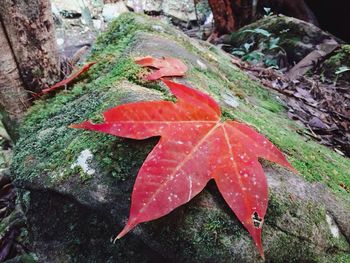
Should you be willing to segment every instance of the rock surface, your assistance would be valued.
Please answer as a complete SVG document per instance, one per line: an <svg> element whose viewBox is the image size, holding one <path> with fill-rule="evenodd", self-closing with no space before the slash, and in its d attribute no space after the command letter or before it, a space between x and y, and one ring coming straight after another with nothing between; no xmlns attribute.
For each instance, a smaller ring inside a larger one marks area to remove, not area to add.
<svg viewBox="0 0 350 263"><path fill-rule="evenodd" d="M128 12L128 10L123 1L112 4L105 4L103 7L102 15L105 21L109 22L116 18L123 13Z"/></svg>
<svg viewBox="0 0 350 263"><path fill-rule="evenodd" d="M162 7L163 9L164 14L175 17L176 18L182 21L192 21L197 19L196 17L194 5L194 1L179 0L175 1L168 0L164 0Z"/></svg>
<svg viewBox="0 0 350 263"><path fill-rule="evenodd" d="M302 174L297 175L263 162L270 188L270 200L263 230L263 241L267 262L346 262L349 258L349 242L350 194L338 185L342 182L349 187L350 165L348 160L313 142L307 140L294 132L299 127L287 119L285 111L274 95L264 89L231 64L230 57L211 45L193 40L169 26L148 18L130 13L121 15L111 26L108 32L100 36L92 50L90 60L98 62L74 88L38 103L31 108L21 128L21 138L16 147L12 169L13 178L17 186L30 192L23 200L28 220L30 243L40 262L254 262L262 262L251 239L222 198L212 181L196 198L161 219L142 224L122 239L113 244L111 240L124 225L128 215L132 188L137 172L147 155L159 138L137 141L91 132L69 129L68 125L88 119L100 121L102 112L111 107L133 101L156 100L168 97L163 86L143 82L140 78L145 72L132 62L135 56L172 56L182 59L190 68L185 78L176 80L206 91L219 101L226 117L233 118L250 123L267 136L287 154L292 163ZM238 101L233 108L225 100L228 95ZM76 165L78 158L85 170Z"/></svg>
<svg viewBox="0 0 350 263"><path fill-rule="evenodd" d="M194 1L178 0L141 0L141 4L144 11L150 13L158 13L163 12L164 15L172 17L184 22L192 21L197 19L195 12ZM134 9L134 0L127 0L126 5L130 8Z"/></svg>
<svg viewBox="0 0 350 263"><path fill-rule="evenodd" d="M162 11L162 6L163 0L141 0L141 5L144 11L149 12L154 12L158 13ZM127 0L126 3L126 4L129 8L134 9L134 0Z"/></svg>

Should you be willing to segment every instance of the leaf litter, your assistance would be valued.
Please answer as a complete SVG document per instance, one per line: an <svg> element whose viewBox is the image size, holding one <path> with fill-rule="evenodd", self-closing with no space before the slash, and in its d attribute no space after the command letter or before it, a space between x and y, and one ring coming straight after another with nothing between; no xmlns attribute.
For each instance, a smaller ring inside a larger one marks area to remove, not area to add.
<svg viewBox="0 0 350 263"><path fill-rule="evenodd" d="M252 65L242 61L238 57L233 57L232 63L248 73L254 79L261 83L265 86L278 92L282 100L284 101L288 111L288 117L303 124L306 129L300 132L316 140L320 143L331 148L338 153L345 156L350 157L350 83L343 81L336 83L330 80L322 82L319 75L315 74L311 77L306 75L301 76L291 79L285 75L275 70Z"/></svg>

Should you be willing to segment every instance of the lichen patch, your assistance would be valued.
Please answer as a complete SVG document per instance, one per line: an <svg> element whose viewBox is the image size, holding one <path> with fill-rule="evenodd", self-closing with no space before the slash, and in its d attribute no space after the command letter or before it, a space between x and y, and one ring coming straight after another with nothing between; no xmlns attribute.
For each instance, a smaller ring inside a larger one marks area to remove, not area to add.
<svg viewBox="0 0 350 263"><path fill-rule="evenodd" d="M340 233L339 229L334 220L329 214L326 214L326 222L327 222L330 229L331 233L334 238L338 238L340 237Z"/></svg>
<svg viewBox="0 0 350 263"><path fill-rule="evenodd" d="M71 165L71 169L73 169L76 167L80 167L84 173L88 174L86 175L91 175L95 174L95 170L90 167L89 162L93 157L93 155L89 149L86 149L82 151L76 161L76 162Z"/></svg>

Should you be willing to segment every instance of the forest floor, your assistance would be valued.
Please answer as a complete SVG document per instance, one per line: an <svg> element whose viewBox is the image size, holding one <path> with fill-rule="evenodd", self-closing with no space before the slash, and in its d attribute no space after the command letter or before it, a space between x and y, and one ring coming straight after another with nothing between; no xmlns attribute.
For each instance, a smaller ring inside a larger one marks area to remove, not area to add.
<svg viewBox="0 0 350 263"><path fill-rule="evenodd" d="M306 136L318 142L331 148L341 155L350 156L350 138L349 134L350 128L350 114L349 110L350 100L350 83L346 81L340 81L336 84L330 78L320 82L321 76L317 74L310 76L302 76L297 79L291 79L284 74L277 70L260 67L243 61L238 58L234 57L232 62L250 75L254 79L261 83L266 87L276 91L283 100L288 111L288 116L292 119L300 122L305 126L306 130L297 132L301 132Z"/></svg>

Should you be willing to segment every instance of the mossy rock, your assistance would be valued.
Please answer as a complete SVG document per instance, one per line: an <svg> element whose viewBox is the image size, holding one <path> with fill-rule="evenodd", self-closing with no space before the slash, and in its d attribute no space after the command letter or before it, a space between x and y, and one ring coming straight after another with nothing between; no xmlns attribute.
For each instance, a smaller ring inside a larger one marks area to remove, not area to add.
<svg viewBox="0 0 350 263"><path fill-rule="evenodd" d="M235 48L243 48L246 43L253 43L253 45L249 51L260 50L267 55L278 56L278 53L282 51L286 53L289 64L293 65L302 59L313 50L315 50L317 45L328 39L333 38L331 35L323 31L314 25L298 19L281 15L266 17L244 27L238 31L233 33L227 42ZM272 38L278 38L280 39L276 42L277 48L271 48L268 41Z"/></svg>
<svg viewBox="0 0 350 263"><path fill-rule="evenodd" d="M332 80L342 80L346 81L350 83L350 45L343 45L343 46L334 52L333 53L329 58L324 61L322 65L320 70L320 74ZM340 72L342 68L346 70L344 72Z"/></svg>
<svg viewBox="0 0 350 263"><path fill-rule="evenodd" d="M350 194L346 191L350 186L350 165L347 159L295 132L303 129L288 119L284 108L276 96L252 80L244 73L231 64L230 57L215 47L189 38L172 27L150 18L129 13L122 15L111 25L109 31L100 36L93 49L90 59L98 62L73 88L36 103L29 111L21 127L21 136L16 146L12 168L12 174L15 184L30 192L21 199L26 209L31 247L42 262L262 262L250 237L221 197L215 185L211 181L203 192L186 204L161 219L139 225L136 229L114 244L111 239L123 228L129 212L131 192L139 167L160 138L153 138L142 141L118 138L108 135L67 128L70 124L89 119L100 121L102 112L109 108L128 102L146 100L172 99L165 87L156 83L145 83L142 78L146 71L135 65L133 58L137 56L172 56L182 59L190 68L185 78L177 80L209 93L221 104L225 119L235 119L249 123L266 136L284 151L291 163L301 172L299 176L264 161L264 167L270 186L270 201L263 230L263 241L267 262L344 262L348 259L350 232L348 224Z"/></svg>

